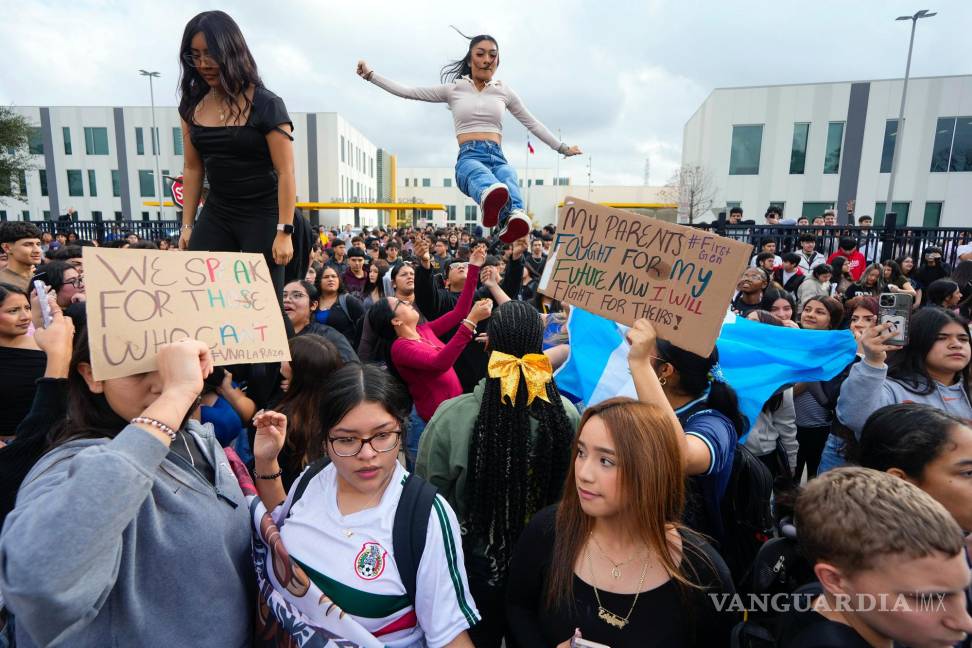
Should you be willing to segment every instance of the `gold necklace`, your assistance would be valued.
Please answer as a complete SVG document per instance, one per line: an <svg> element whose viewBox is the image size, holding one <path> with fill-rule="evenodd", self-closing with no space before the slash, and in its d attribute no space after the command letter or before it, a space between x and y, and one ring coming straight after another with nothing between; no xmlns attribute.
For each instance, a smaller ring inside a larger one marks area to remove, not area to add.
<svg viewBox="0 0 972 648"><path fill-rule="evenodd" d="M637 603L644 581L648 567L648 560L645 561L638 585L636 594L627 614L624 618L608 610L602 605L596 583L590 551L588 549L587 554L588 563L591 574L591 584L598 606L598 616L602 621L619 629L623 629L629 622L630 617Z"/></svg>
<svg viewBox="0 0 972 648"><path fill-rule="evenodd" d="M196 105L195 113L198 114L202 108L204 103L210 100L210 98L215 98L214 90L210 90L206 95L203 101ZM221 122L225 126L227 118L223 108L223 102L220 102L217 106L218 115Z"/></svg>
<svg viewBox="0 0 972 648"><path fill-rule="evenodd" d="M364 507L355 512L367 510L376 506L383 496L392 477L389 477L385 482L384 486L380 488L375 497L372 497L364 506ZM351 538L354 534L354 530L351 528L346 528L342 531L347 538ZM342 517L345 517L342 513Z"/></svg>
<svg viewBox="0 0 972 648"><path fill-rule="evenodd" d="M593 535L593 531L592 530L590 537L599 553L613 565L611 572L612 576L616 579L620 579L622 574L621 571L621 567L627 564L636 558L640 554L636 553L627 559L621 562L617 563L605 552Z"/></svg>

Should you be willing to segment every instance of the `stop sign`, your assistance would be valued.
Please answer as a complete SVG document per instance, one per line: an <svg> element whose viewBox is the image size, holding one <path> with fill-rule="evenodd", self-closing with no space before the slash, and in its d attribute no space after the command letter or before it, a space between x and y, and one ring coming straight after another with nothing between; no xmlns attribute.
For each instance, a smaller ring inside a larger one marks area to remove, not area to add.
<svg viewBox="0 0 972 648"><path fill-rule="evenodd" d="M171 193L173 201L178 207L182 208L184 203L183 196L184 185L183 184L183 176L179 175L172 183L171 188Z"/></svg>

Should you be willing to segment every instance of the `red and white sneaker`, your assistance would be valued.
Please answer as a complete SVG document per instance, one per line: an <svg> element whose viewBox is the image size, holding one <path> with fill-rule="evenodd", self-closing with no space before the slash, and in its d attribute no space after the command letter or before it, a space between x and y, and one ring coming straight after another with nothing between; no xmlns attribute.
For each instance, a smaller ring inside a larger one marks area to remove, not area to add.
<svg viewBox="0 0 972 648"><path fill-rule="evenodd" d="M526 236L530 231L532 224L525 212L521 208L511 211L499 233L500 240L505 243L511 243Z"/></svg>
<svg viewBox="0 0 972 648"><path fill-rule="evenodd" d="M502 210L506 205L509 199L509 191L505 184L501 183L494 183L485 189L482 193L480 203L483 215L483 225L487 228L491 228L496 226L499 220L499 216Z"/></svg>

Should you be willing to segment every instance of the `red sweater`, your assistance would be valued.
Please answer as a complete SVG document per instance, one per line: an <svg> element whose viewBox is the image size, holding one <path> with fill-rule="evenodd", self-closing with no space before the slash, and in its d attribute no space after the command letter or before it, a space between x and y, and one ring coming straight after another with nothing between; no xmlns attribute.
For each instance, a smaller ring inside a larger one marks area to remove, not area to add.
<svg viewBox="0 0 972 648"><path fill-rule="evenodd" d="M421 338L417 340L400 338L392 344L391 357L395 367L406 383L420 417L427 422L442 402L462 394L462 387L453 366L460 354L474 335L468 327L459 325L472 308L473 296L477 286L480 267L470 264L462 292L454 308L449 312L437 319L418 326L417 331ZM444 343L437 337L458 326L457 330L448 343Z"/></svg>
<svg viewBox="0 0 972 648"><path fill-rule="evenodd" d="M848 259L845 265L854 280L858 281L863 273L866 266L866 260L863 254L857 248L850 253L840 250L830 255L827 261L828 265L832 265L834 259L840 256L844 257ZM834 280L839 283L839 276Z"/></svg>

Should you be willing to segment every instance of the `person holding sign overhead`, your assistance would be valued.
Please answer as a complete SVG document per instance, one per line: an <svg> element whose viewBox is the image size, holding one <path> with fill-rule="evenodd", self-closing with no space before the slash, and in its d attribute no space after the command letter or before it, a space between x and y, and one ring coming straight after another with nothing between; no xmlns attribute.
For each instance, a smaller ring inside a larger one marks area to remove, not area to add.
<svg viewBox="0 0 972 648"><path fill-rule="evenodd" d="M292 239L296 189L294 174L292 123L282 99L263 86L255 61L236 22L222 10L199 13L186 25L180 48L181 71L179 112L182 119L184 150L184 212L178 247L195 251L251 252L264 254L271 271L275 292L282 305L284 269L294 255ZM205 175L210 190L199 219L195 218Z"/></svg>
<svg viewBox="0 0 972 648"><path fill-rule="evenodd" d="M500 225L499 237L503 242L510 243L527 235L532 227L531 221L524 209L518 180L514 169L507 161L501 148L502 136L502 119L507 109L535 136L559 153L569 157L581 153L580 148L561 142L540 122L534 118L511 88L494 77L499 61L498 42L490 35L478 35L468 39L470 44L464 58L442 68L441 85L426 87L407 87L378 75L362 59L357 65L358 75L390 93L403 98L447 104L452 111L459 148L456 170L456 182L461 191L479 204L483 214L483 225L488 228Z"/></svg>
<svg viewBox="0 0 972 648"><path fill-rule="evenodd" d="M239 647L251 645L253 569L250 557L250 527L246 500L210 427L187 418L214 366L208 345L191 339L160 346L154 371L104 380L94 379L86 335L82 333L70 365L67 418L50 436L52 449L35 464L22 483L14 510L7 516L0 539L0 592L16 619L17 646L197 645Z"/></svg>

